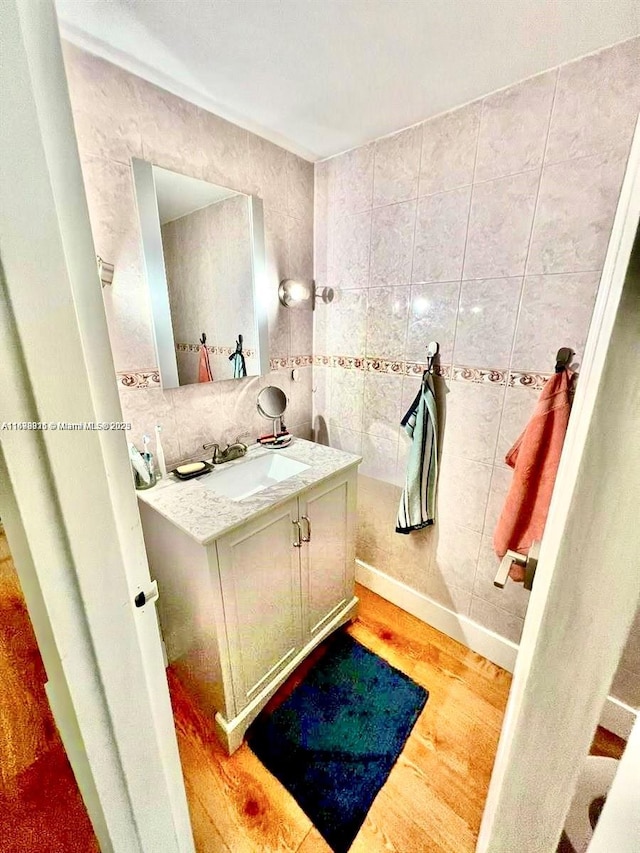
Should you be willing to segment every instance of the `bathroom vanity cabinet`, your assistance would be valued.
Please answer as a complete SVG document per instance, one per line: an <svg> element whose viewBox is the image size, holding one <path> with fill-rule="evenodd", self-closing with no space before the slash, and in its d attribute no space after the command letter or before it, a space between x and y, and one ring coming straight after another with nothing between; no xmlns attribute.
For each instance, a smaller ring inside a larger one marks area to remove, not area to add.
<svg viewBox="0 0 640 853"><path fill-rule="evenodd" d="M140 501L144 535L152 575L160 590L157 611L168 660L205 712L215 716L216 732L230 754L238 748L250 723L293 670L328 635L355 615L357 604L354 589L356 492L356 464L302 489L292 497L260 511L203 545L165 516L148 504L149 494Z"/></svg>

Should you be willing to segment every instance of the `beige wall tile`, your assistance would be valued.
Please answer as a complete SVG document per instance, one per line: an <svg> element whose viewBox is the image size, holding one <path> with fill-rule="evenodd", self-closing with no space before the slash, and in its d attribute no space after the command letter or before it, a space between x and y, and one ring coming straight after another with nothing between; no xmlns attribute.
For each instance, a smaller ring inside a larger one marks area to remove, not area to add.
<svg viewBox="0 0 640 853"><path fill-rule="evenodd" d="M449 582L433 567L429 574L427 584L426 594L431 598L438 602L448 609L460 615L467 616L471 605L472 594L468 590L460 588Z"/></svg>
<svg viewBox="0 0 640 853"><path fill-rule="evenodd" d="M126 388L119 384L118 390L123 413L123 421L131 423L132 427L127 433L127 442L134 443L139 450L143 450L142 435L147 434L152 438L151 451L155 456L155 426L160 423L163 428L161 440L166 461L169 468L178 463L183 457L172 399L171 392L164 392L158 388L141 389L137 388Z"/></svg>
<svg viewBox="0 0 640 853"><path fill-rule="evenodd" d="M435 529L431 526L420 530L414 531L409 534L392 533L392 538L388 574L412 588L426 595L430 594L429 590L431 567L434 555L435 537ZM396 522L400 496L399 492L395 509L394 526Z"/></svg>
<svg viewBox="0 0 640 853"><path fill-rule="evenodd" d="M372 216L370 268L370 287L403 285L411 282L412 258L416 216L416 201L410 201L375 209Z"/></svg>
<svg viewBox="0 0 640 853"><path fill-rule="evenodd" d="M436 585L435 581L438 577L447 587L452 586L470 593L473 587L481 539L478 532L462 526L456 523L457 517L445 510L439 510L434 529L434 556L431 573L434 577L434 588Z"/></svg>
<svg viewBox="0 0 640 853"><path fill-rule="evenodd" d="M517 370L547 373L552 372L557 351L561 346L570 346L576 353L579 362L583 352L600 278L600 272L534 276L525 277L511 366Z"/></svg>
<svg viewBox="0 0 640 853"><path fill-rule="evenodd" d="M432 339L440 343L440 357L443 364L452 362L460 285L459 281L433 284L413 284L410 293L409 321L407 338L406 357L408 361L424 362L426 357L426 346Z"/></svg>
<svg viewBox="0 0 640 853"><path fill-rule="evenodd" d="M483 532L486 537L492 538L499 519L513 478L512 469L496 464L493 469L489 495L483 528Z"/></svg>
<svg viewBox="0 0 640 853"><path fill-rule="evenodd" d="M602 269L627 158L627 152L617 149L607 153L547 166L543 170L527 269L527 273L555 273Z"/></svg>
<svg viewBox="0 0 640 853"><path fill-rule="evenodd" d="M287 172L287 210L289 215L297 219L305 221L309 227L313 228L314 168L314 164L295 155L290 152L286 152Z"/></svg>
<svg viewBox="0 0 640 853"><path fill-rule="evenodd" d="M451 455L442 457L439 475L439 492L437 508L439 519L443 522L454 521L459 525L480 533L482 531L489 492L492 469L490 465Z"/></svg>
<svg viewBox="0 0 640 853"><path fill-rule="evenodd" d="M200 120L200 110L194 105L140 78L131 75L140 106L139 125L142 138L143 158L160 167L198 178L204 178L205 156Z"/></svg>
<svg viewBox="0 0 640 853"><path fill-rule="evenodd" d="M269 141L253 134L249 134L249 162L251 191L262 198L265 209L277 211L288 214L287 193L287 152Z"/></svg>
<svg viewBox="0 0 640 853"><path fill-rule="evenodd" d="M357 548L359 558L371 564L361 553L367 553L370 548L374 548L389 554L395 534L395 525L399 495L399 490L393 485L361 475L358 480L358 521ZM382 567L375 566L383 571Z"/></svg>
<svg viewBox="0 0 640 853"><path fill-rule="evenodd" d="M134 271L143 277L144 269L140 232L132 173L130 165L93 156L84 156L82 160L82 169L91 225L96 253L115 267L114 276L124 271Z"/></svg>
<svg viewBox="0 0 640 853"><path fill-rule="evenodd" d="M314 165L313 205L312 209L314 232L314 277L318 286L328 286L330 250L329 232L330 214L330 162L321 162Z"/></svg>
<svg viewBox="0 0 640 853"><path fill-rule="evenodd" d="M427 196L419 200L418 205L412 275L413 282L432 282L461 280L471 197L471 187L464 187L449 192Z"/></svg>
<svg viewBox="0 0 640 853"><path fill-rule="evenodd" d="M330 234L330 259L328 265L329 286L341 289L366 288L369 283L369 267L371 232L371 210L366 212L342 217L334 222Z"/></svg>
<svg viewBox="0 0 640 853"><path fill-rule="evenodd" d="M88 154L129 164L130 157L142 157L142 140L139 124L140 107L135 86L131 76L121 69L97 57L86 53L67 41L62 41L63 55L72 106L73 118L80 151L83 156Z"/></svg>
<svg viewBox="0 0 640 853"><path fill-rule="evenodd" d="M479 137L475 176L474 181L484 181L537 168L541 165L548 131L558 71L554 70L519 83L484 99Z"/></svg>
<svg viewBox="0 0 640 853"><path fill-rule="evenodd" d="M496 463L502 467L506 467L505 457L523 430L533 414L540 392L526 388L516 388L506 388L504 407L501 418L496 453Z"/></svg>
<svg viewBox="0 0 640 853"><path fill-rule="evenodd" d="M464 265L464 278L482 278L521 275L524 271L530 237L540 173L535 170L474 185Z"/></svg>
<svg viewBox="0 0 640 853"><path fill-rule="evenodd" d="M497 607L474 595L472 599L469 614L471 619L501 636L519 645L523 627L524 620L502 609Z"/></svg>
<svg viewBox="0 0 640 853"><path fill-rule="evenodd" d="M461 288L454 357L454 362L458 365L499 368L505 368L509 366L522 283L522 277L464 281Z"/></svg>
<svg viewBox="0 0 640 853"><path fill-rule="evenodd" d="M451 382L446 400L446 425L441 441L444 453L456 455L479 462L493 464L495 453L505 388L498 385L475 384L464 382Z"/></svg>
<svg viewBox="0 0 640 853"><path fill-rule="evenodd" d="M383 288L371 288L368 292L368 305L366 351L366 355L374 358L389 359L400 359L404 356L407 332L408 311L410 294L410 287L387 287Z"/></svg>
<svg viewBox="0 0 640 853"><path fill-rule="evenodd" d="M471 184L473 177L475 157L482 104L478 101L429 120L423 124L422 154L420 171L419 194L424 195L440 192Z"/></svg>
<svg viewBox="0 0 640 853"><path fill-rule="evenodd" d="M297 219L287 216L287 229L289 264L289 274L291 278L304 280L308 282L313 279L313 231L310 220Z"/></svg>
<svg viewBox="0 0 640 853"><path fill-rule="evenodd" d="M366 347L368 293L365 289L336 291L333 302L326 306L329 351L331 355L361 356Z"/></svg>
<svg viewBox="0 0 640 853"><path fill-rule="evenodd" d="M379 140L375 144L375 156L373 202L374 206L385 205L412 199L417 197L419 176L422 127L416 126Z"/></svg>
<svg viewBox="0 0 640 853"><path fill-rule="evenodd" d="M364 389L363 431L372 436L378 436L392 441L396 440L400 416L403 376L371 372L365 374Z"/></svg>
<svg viewBox="0 0 640 853"><path fill-rule="evenodd" d="M601 153L618 145L629 146L640 107L640 36L563 66L560 69L546 156L548 163Z"/></svg>
<svg viewBox="0 0 640 853"><path fill-rule="evenodd" d="M361 371L333 368L331 372L331 410L329 418L330 435L333 428L348 429L358 432L362 431L364 389L364 375Z"/></svg>
<svg viewBox="0 0 640 853"><path fill-rule="evenodd" d="M330 446L352 453L356 455L361 455L362 451L362 433L353 430L340 428L332 424L330 431Z"/></svg>
<svg viewBox="0 0 640 853"><path fill-rule="evenodd" d="M198 113L203 154L203 167L202 176L205 180L243 192L250 192L250 173L248 144L249 132L207 111L199 110Z"/></svg>
<svg viewBox="0 0 640 853"><path fill-rule="evenodd" d="M363 460L359 469L363 475L395 485L397 455L398 451L398 439L397 435L393 437L389 436L381 437L377 435L373 436L363 433L362 440L362 454Z"/></svg>
<svg viewBox="0 0 640 853"><path fill-rule="evenodd" d="M373 182L374 145L370 144L353 150L334 158L331 162L331 197L334 214L339 217L351 213L361 212L370 208L372 204Z"/></svg>

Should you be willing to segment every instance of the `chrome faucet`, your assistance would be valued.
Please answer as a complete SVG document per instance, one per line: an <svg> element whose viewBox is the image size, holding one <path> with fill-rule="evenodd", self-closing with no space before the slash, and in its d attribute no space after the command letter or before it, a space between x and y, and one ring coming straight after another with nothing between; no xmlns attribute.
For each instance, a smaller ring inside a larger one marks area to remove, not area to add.
<svg viewBox="0 0 640 853"><path fill-rule="evenodd" d="M205 451L213 448L213 456L212 461L214 465L221 464L243 457L247 452L248 448L247 445L241 442L239 438L232 444L228 444L222 451L218 443L210 443L202 445Z"/></svg>

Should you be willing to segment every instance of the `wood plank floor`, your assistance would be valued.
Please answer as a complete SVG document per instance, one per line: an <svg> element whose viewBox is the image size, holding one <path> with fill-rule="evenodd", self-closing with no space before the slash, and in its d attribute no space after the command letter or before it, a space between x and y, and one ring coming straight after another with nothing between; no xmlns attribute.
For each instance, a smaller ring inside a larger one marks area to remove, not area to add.
<svg viewBox="0 0 640 853"><path fill-rule="evenodd" d="M364 588L358 587L357 594L361 601L359 616L347 630L354 638L428 689L431 695L391 773L377 797L351 849L352 853L470 853L474 851L511 680L510 674ZM296 851L300 853L328 853L329 847L290 795L244 744L230 759L216 741L210 721L201 714L170 667L169 678L179 744L198 853L255 853L265 851ZM600 732L593 750L602 754L621 754L624 743L609 733ZM279 703L304 676L304 669L297 671L271 702Z"/></svg>

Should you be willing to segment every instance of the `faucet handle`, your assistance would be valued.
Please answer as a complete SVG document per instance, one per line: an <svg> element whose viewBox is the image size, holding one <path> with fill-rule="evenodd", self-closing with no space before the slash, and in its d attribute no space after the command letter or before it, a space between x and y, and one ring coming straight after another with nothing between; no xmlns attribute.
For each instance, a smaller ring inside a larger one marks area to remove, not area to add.
<svg viewBox="0 0 640 853"><path fill-rule="evenodd" d="M251 441L253 437L252 433L248 431L242 432L238 434L235 440L235 443L241 443L246 447ZM246 438L249 438L249 442L242 441Z"/></svg>
<svg viewBox="0 0 640 853"><path fill-rule="evenodd" d="M217 443L206 443L202 445L203 449L204 450L208 450L212 448L219 449L219 444Z"/></svg>

